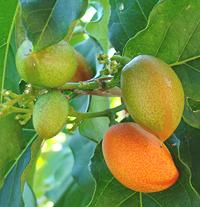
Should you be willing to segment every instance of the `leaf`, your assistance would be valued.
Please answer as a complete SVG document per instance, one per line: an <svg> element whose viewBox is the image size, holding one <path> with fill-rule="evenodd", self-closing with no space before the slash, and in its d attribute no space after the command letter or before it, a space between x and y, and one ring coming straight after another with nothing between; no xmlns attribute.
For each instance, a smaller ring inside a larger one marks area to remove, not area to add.
<svg viewBox="0 0 200 207"><path fill-rule="evenodd" d="M98 18L97 21L93 22L89 22L86 26L86 30L90 36L91 36L98 41L102 48L103 48L104 52L107 52L109 48L108 31L108 24L110 16L110 9L109 0L96 0L92 2L95 7L96 4L96 9L98 10L100 10L102 6L101 17L102 18Z"/></svg>
<svg viewBox="0 0 200 207"><path fill-rule="evenodd" d="M32 142L35 139L33 138L29 143L15 162L9 172L6 177L5 182L3 186L0 191L0 206L7 207L21 207L22 205L22 199L20 183L21 181L21 176L24 170L28 164L30 160L31 154L31 149L30 149Z"/></svg>
<svg viewBox="0 0 200 207"><path fill-rule="evenodd" d="M40 166L36 173L34 185L34 190L36 194L38 201L42 200L46 203L49 199L54 202L56 206L60 207L62 206L81 207L85 207L88 202L90 201L94 187L94 183L88 168L90 158L93 153L96 144L81 136L77 131L72 135L67 135L67 139L63 136L51 139L46 141L41 154L39 158L38 166Z"/></svg>
<svg viewBox="0 0 200 207"><path fill-rule="evenodd" d="M200 129L200 110L194 111L192 109L189 104L187 98L186 101L184 111L183 118L186 123L191 126L195 128Z"/></svg>
<svg viewBox="0 0 200 207"><path fill-rule="evenodd" d="M181 156L185 163L190 167L192 175L192 183L193 185L200 194L200 167L199 163L200 157L200 152L199 148L200 144L200 129L197 129L193 128L185 123L186 122L182 121L178 128L175 132L175 135L180 139L181 143L180 148L180 152Z"/></svg>
<svg viewBox="0 0 200 207"><path fill-rule="evenodd" d="M96 117L98 118L94 118L83 121L79 127L79 130L81 135L97 142L101 141L105 132L109 127L109 119L106 117ZM106 97L92 96L89 109L89 112L95 112L104 110L108 108L109 108L109 99Z"/></svg>
<svg viewBox="0 0 200 207"><path fill-rule="evenodd" d="M58 42L64 38L70 26L73 21L79 19L83 14L87 6L88 1L86 0L72 1L74 0L46 0L42 1L38 0L33 1L31 0L20 0L22 8L22 16L25 27L27 31L28 38L33 42L34 48L35 50L39 50L43 48Z"/></svg>
<svg viewBox="0 0 200 207"><path fill-rule="evenodd" d="M148 18L150 12L154 6L158 1L159 0L148 0L150 1L142 0L127 0L123 1L123 2L119 0L113 1L110 0L111 8L111 13L109 25L109 34L110 40L112 44L116 50L122 52L123 49L127 41L132 37L138 32L144 28L147 24Z"/></svg>
<svg viewBox="0 0 200 207"><path fill-rule="evenodd" d="M199 71L200 65L200 59L196 59L198 60L191 61L187 63L174 67L174 69L181 81L184 89L185 95L187 97L189 97L195 100L200 100L200 69Z"/></svg>
<svg viewBox="0 0 200 207"><path fill-rule="evenodd" d="M2 91L7 87L10 89L15 90L16 86L16 79L18 80L16 73L15 67L13 65L13 60L14 58L12 44L11 46L12 39L12 35L14 27L15 20L17 13L18 9L17 4L18 6L18 1L16 0L9 0L5 1L1 1L0 4L0 56L0 101L1 103L3 99L2 95Z"/></svg>
<svg viewBox="0 0 200 207"><path fill-rule="evenodd" d="M197 111L200 110L200 99L199 101L197 100L191 99L193 98L188 98L188 100L187 100L189 105L193 111Z"/></svg>
<svg viewBox="0 0 200 207"><path fill-rule="evenodd" d="M147 54L152 55L158 57L162 59L166 62L170 64L175 65L181 64L198 58L200 53L200 47L198 38L200 30L200 15L199 11L200 7L200 1L192 0L173 1L169 0L161 1L155 6L150 15L147 27L143 31L139 32L136 36L130 39L127 43L124 50L124 55L130 57L134 57L141 54Z"/></svg>
<svg viewBox="0 0 200 207"><path fill-rule="evenodd" d="M191 177L189 168L184 164L180 157L179 147L175 147L171 148L176 160L176 163L181 173L181 176L176 184L167 190L161 192L155 193L140 193L132 191L127 189L118 182L112 175L108 169L103 158L102 153L101 144L99 144L96 149L94 156L92 160L91 170L94 177L96 181L96 189L91 202L87 207L105 207L109 206L116 207L128 207L132 206L137 207L143 206L144 207L176 207L180 207L184 206L191 207L196 207L200 205L200 197L194 189L191 184Z"/></svg>
<svg viewBox="0 0 200 207"><path fill-rule="evenodd" d="M21 153L23 147L23 142L24 142L22 134L22 128L19 123L15 120L15 115L11 114L7 116L6 117L0 118L0 170L0 186L3 184L5 175L6 175L13 163Z"/></svg>
<svg viewBox="0 0 200 207"><path fill-rule="evenodd" d="M200 100L200 74L199 65L200 59L197 59L181 65L174 67L174 69L181 81L184 89L185 95L185 107L183 117L185 121L186 122L191 126L196 128L200 128L200 111L198 110L194 110L192 109L188 100L193 99L191 100L196 101Z"/></svg>
<svg viewBox="0 0 200 207"><path fill-rule="evenodd" d="M40 153L41 152L41 148L43 140L39 138L37 138L33 143L31 149L31 159L28 165L23 173L21 180L22 180L22 183L28 183L26 184L32 186L33 184L34 177L36 168L36 163Z"/></svg>
<svg viewBox="0 0 200 207"><path fill-rule="evenodd" d="M71 174L72 178L71 183L66 189L65 192L58 202L55 205L55 207L63 207L67 206L74 207L85 207L89 202L91 200L92 194L94 190L94 182L89 171L89 167L88 167L90 160L92 154L93 154L96 144L83 137L77 132L75 132L75 134L70 137L69 143L69 147L71 148L74 158L74 165ZM70 177L66 179L70 180Z"/></svg>
<svg viewBox="0 0 200 207"><path fill-rule="evenodd" d="M91 178L91 175L88 167L90 160L91 157L94 152L96 145L96 143L91 141L80 135L78 131L76 132L75 132L73 136L70 137L69 143L69 147L71 148L74 158L74 165L72 171L73 178L77 181L76 182L80 184L84 189L84 191L86 190L87 192L91 194L93 190L94 184ZM81 171L81 175L80 173Z"/></svg>
<svg viewBox="0 0 200 207"><path fill-rule="evenodd" d="M86 112L88 109L90 100L90 96L88 95L82 95L84 96L79 96L72 99L71 98L70 104L74 109L75 111L82 112Z"/></svg>
<svg viewBox="0 0 200 207"><path fill-rule="evenodd" d="M34 193L31 188L27 183L25 183L24 188L23 195L24 207L35 207L37 206L36 199L34 195Z"/></svg>
<svg viewBox="0 0 200 207"><path fill-rule="evenodd" d="M65 190L68 185L70 185L71 179L71 170L73 166L73 155L69 147L68 148L68 143L64 134L59 139L59 136L45 141L44 145L42 149L42 152L39 157L38 162L39 168L37 168L35 175L33 189L35 193L38 200L42 199L44 203L48 198L55 202L61 197Z"/></svg>

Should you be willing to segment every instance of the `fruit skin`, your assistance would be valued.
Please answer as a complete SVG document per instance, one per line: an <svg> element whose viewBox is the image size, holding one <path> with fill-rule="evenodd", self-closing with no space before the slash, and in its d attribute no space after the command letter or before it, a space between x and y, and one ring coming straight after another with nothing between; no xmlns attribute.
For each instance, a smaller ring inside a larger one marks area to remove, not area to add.
<svg viewBox="0 0 200 207"><path fill-rule="evenodd" d="M180 122L182 115L184 107L184 94L182 86L180 81L171 67L161 60L152 56L146 55L140 55L135 58L126 65L123 69L121 79L122 96L129 113L135 121L154 134L164 141L172 134L177 127Z"/></svg>
<svg viewBox="0 0 200 207"><path fill-rule="evenodd" d="M22 128L19 123L15 120L15 114L11 114L5 117L1 118L0 119L0 170L0 186L2 185L4 176L8 171L12 164L17 158L21 152L21 151L24 146L24 140L22 134Z"/></svg>
<svg viewBox="0 0 200 207"><path fill-rule="evenodd" d="M102 146L103 148L103 154L108 167L116 179L120 182L125 186L135 191L142 192L158 192L166 189L173 185L177 180L179 176L179 173L167 148L156 136L143 129L142 127L135 123L122 123L113 126L107 131L104 137Z"/></svg>
<svg viewBox="0 0 200 207"><path fill-rule="evenodd" d="M77 69L75 73L75 74L71 80L71 82L75 82L84 81L91 79L93 76L92 70L88 62L87 61L79 52L75 51L77 62L78 64Z"/></svg>
<svg viewBox="0 0 200 207"><path fill-rule="evenodd" d="M18 72L23 79L28 82L34 85L41 87L45 87L52 88L61 86L72 78L76 71L77 66L77 62L74 50L66 41L62 41L56 44L39 51L34 52L32 44L29 40L25 40L21 45L18 50L16 56L16 64Z"/></svg>
<svg viewBox="0 0 200 207"><path fill-rule="evenodd" d="M68 114L69 108L68 100L67 100L63 94L57 91L53 91L39 97L34 107L33 112L33 125L36 131L40 138L45 139L51 138L60 132L64 126L66 122Z"/></svg>

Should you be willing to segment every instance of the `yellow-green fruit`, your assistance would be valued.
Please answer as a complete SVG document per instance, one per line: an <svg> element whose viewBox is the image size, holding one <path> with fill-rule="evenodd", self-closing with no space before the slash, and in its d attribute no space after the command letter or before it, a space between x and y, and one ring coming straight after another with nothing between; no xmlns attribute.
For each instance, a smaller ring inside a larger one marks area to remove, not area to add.
<svg viewBox="0 0 200 207"><path fill-rule="evenodd" d="M27 40L22 43L17 52L16 59L16 63L17 69L21 77L26 81L34 85L42 87L47 87L52 88L61 86L72 78L76 71L77 67L77 62L74 50L66 41L62 41L56 44L46 48L35 52L34 53L32 43Z"/></svg>
<svg viewBox="0 0 200 207"><path fill-rule="evenodd" d="M175 73L170 66L161 60L152 56L146 55L140 55L132 60L123 68L121 80L122 95L128 111L135 121L151 132L159 137L163 141L167 139L174 131L177 127L181 119L183 111L184 105L184 94L182 86L180 81Z"/></svg>
<svg viewBox="0 0 200 207"><path fill-rule="evenodd" d="M51 138L60 132L64 126L66 122L68 114L69 108L68 100L67 100L63 94L57 91L53 91L55 92L50 92L46 94L39 97L34 107L33 114L33 125L36 131L40 138L45 139Z"/></svg>
<svg viewBox="0 0 200 207"><path fill-rule="evenodd" d="M2 185L3 179L5 175L8 171L14 161L16 160L20 153L23 147L24 142L23 141L22 133L22 129L18 122L15 119L15 115L12 114L5 117L1 118L0 119L0 185Z"/></svg>

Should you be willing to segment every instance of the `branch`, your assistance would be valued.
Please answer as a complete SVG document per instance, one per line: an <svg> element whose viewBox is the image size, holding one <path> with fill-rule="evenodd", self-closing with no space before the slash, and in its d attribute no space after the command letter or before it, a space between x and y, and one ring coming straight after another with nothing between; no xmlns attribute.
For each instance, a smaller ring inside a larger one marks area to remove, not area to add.
<svg viewBox="0 0 200 207"><path fill-rule="evenodd" d="M114 87L114 88L106 90L99 89L99 90L88 91L84 91L75 89L74 91L76 94L85 95L94 95L98 96L113 97L120 97L122 96L121 91L122 90L118 87Z"/></svg>
<svg viewBox="0 0 200 207"><path fill-rule="evenodd" d="M100 78L96 79L87 81L79 82L69 82L58 89L61 90L69 90L73 91L78 94L87 94L103 96L121 96L121 91L119 87L116 86L119 86L120 78L120 74L117 74L113 77Z"/></svg>

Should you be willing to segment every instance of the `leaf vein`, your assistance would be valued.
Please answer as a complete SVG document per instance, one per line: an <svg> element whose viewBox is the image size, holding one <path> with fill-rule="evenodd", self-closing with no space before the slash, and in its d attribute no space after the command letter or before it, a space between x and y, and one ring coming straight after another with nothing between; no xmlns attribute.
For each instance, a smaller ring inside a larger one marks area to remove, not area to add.
<svg viewBox="0 0 200 207"><path fill-rule="evenodd" d="M159 205L157 206L163 207L157 200L150 195L149 194L145 194L145 196L149 197L151 199L157 204Z"/></svg>
<svg viewBox="0 0 200 207"><path fill-rule="evenodd" d="M45 25L44 24L44 28L42 30L37 42L36 45L37 46L41 40L42 37L45 31L48 26L48 22L49 23L53 13L59 0L57 1L56 1L50 13Z"/></svg>
<svg viewBox="0 0 200 207"><path fill-rule="evenodd" d="M138 192L134 192L132 193L120 202L116 207L120 207L120 205L124 203L126 201L137 193Z"/></svg>
<svg viewBox="0 0 200 207"><path fill-rule="evenodd" d="M136 0L137 3L141 12L143 16L147 23L148 19L147 16L145 14L139 1L140 0Z"/></svg>
<svg viewBox="0 0 200 207"><path fill-rule="evenodd" d="M96 202L94 206L97 206L97 202L98 202L100 198L103 194L107 188L114 179L114 177L112 177L107 183L100 193L98 199L97 198Z"/></svg>
<svg viewBox="0 0 200 207"><path fill-rule="evenodd" d="M183 12L184 8L181 8L183 9L179 12L178 13L172 20L166 30L163 38L157 51L155 56L157 56L161 48L163 43L167 36L167 34L169 31L174 22L174 19L175 21L177 16L178 16Z"/></svg>
<svg viewBox="0 0 200 207"><path fill-rule="evenodd" d="M197 24L194 29L189 36L189 37L184 46L178 58L178 62L180 60L182 55L183 55L184 51L189 43L193 36L193 35L198 28L198 27L200 24L200 18Z"/></svg>

